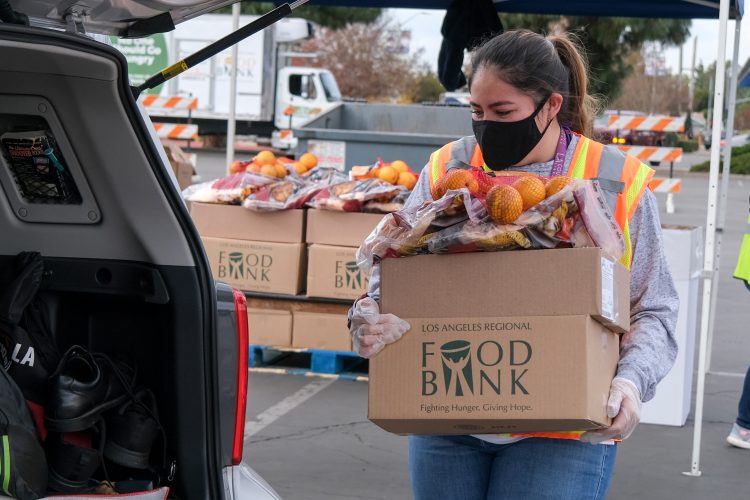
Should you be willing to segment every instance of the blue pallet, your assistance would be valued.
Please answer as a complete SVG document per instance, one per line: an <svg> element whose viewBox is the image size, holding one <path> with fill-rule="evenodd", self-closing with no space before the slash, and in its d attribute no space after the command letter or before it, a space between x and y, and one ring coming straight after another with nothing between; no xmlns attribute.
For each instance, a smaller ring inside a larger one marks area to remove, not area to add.
<svg viewBox="0 0 750 500"><path fill-rule="evenodd" d="M288 373L304 375L311 373L349 375L358 376L350 373L352 369L364 364L364 359L354 352L311 349L300 349L258 345L251 345L249 349L249 367L254 368L267 367L280 368L285 367Z"/></svg>

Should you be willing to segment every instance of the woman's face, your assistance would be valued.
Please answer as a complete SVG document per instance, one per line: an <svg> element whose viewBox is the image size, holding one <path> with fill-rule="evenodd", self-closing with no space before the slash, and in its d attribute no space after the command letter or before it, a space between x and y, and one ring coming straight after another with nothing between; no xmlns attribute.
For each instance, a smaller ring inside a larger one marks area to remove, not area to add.
<svg viewBox="0 0 750 500"><path fill-rule="evenodd" d="M506 122L518 121L529 117L534 111L537 105L532 98L515 87L507 83L497 76L497 72L493 68L481 67L472 79L472 83L470 88L472 115L474 120L482 120Z"/></svg>

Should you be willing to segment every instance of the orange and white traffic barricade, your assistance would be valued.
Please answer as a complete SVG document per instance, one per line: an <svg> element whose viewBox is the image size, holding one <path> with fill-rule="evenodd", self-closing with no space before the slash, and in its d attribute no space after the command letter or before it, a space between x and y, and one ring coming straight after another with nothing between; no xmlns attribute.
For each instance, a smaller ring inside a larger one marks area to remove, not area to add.
<svg viewBox="0 0 750 500"><path fill-rule="evenodd" d="M639 116L627 115L610 115L608 118L608 124L607 128L619 130L631 130L680 133L684 132L685 117L673 117L662 115L643 115Z"/></svg>
<svg viewBox="0 0 750 500"><path fill-rule="evenodd" d="M160 139L181 140L196 140L198 135L198 126L194 124L184 124L162 123L152 123Z"/></svg>
<svg viewBox="0 0 750 500"><path fill-rule="evenodd" d="M193 110L197 109L198 103L197 97L176 96L144 95L139 99L145 108L157 108L167 110Z"/></svg>
<svg viewBox="0 0 750 500"><path fill-rule="evenodd" d="M654 178L649 186L654 193L667 193L666 208L667 213L671 214L675 211L674 198L674 193L680 192L681 188L681 180L673 178L673 165L682 161L683 148L639 146L630 146L622 145L617 148L628 154L636 157L644 162L670 162L670 173L669 178Z"/></svg>
<svg viewBox="0 0 750 500"><path fill-rule="evenodd" d="M677 178L664 178L654 177L649 184L649 188L655 193L667 193L666 209L667 213L672 214L675 210L673 197L675 193L681 192L681 179Z"/></svg>
<svg viewBox="0 0 750 500"><path fill-rule="evenodd" d="M637 146L621 145L617 147L624 152L639 159L643 162L661 162L678 163L682 161L683 149L676 147L663 147Z"/></svg>
<svg viewBox="0 0 750 500"><path fill-rule="evenodd" d="M169 114L173 113L177 116L183 116L186 111L188 124L152 122L159 138L163 139L192 141L197 139L198 135L198 126L190 123L192 111L198 108L198 97L179 96L142 95L139 100L148 111L152 109L158 109L160 113Z"/></svg>

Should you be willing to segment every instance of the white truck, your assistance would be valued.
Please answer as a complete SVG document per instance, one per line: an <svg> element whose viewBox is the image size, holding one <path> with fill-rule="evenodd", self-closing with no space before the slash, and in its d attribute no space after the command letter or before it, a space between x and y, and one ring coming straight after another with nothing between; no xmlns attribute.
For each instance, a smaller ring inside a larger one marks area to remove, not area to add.
<svg viewBox="0 0 750 500"><path fill-rule="evenodd" d="M289 56L288 49L289 44L313 37L313 25L302 18L286 18L267 29L250 37L238 44L236 107L236 134L269 138L280 130L294 128L329 109L342 100L335 78L327 69L283 65ZM207 14L180 24L172 32L136 39L113 39L113 44L127 57L131 84L138 85L154 74L233 31L231 15ZM231 48L192 68L152 91L162 96L191 97L197 98L197 108L189 112L191 123L197 124L201 136L213 135L222 136L226 133L230 102ZM188 117L188 110L160 106L146 108L154 122L184 122ZM240 16L240 27L254 20L258 16Z"/></svg>

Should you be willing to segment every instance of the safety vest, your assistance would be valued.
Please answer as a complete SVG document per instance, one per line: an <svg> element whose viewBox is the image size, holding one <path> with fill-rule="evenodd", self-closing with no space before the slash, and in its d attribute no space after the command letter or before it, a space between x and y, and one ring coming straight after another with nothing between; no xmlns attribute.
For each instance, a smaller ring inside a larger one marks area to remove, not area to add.
<svg viewBox="0 0 750 500"><path fill-rule="evenodd" d="M741 246L739 256L733 276L738 279L744 280L750 286L750 214L748 217L748 225Z"/></svg>
<svg viewBox="0 0 750 500"><path fill-rule="evenodd" d="M652 169L633 156L626 155L614 147L604 145L579 134L574 134L579 138L566 175L570 177L580 179L595 179L600 182L604 196L623 234L625 243L625 252L622 258L623 265L630 269L632 261L632 247L629 223L654 173ZM430 168L429 184L432 194L438 182L451 168L469 166L482 168L489 171L483 159L481 151L474 137L469 136L450 143L432 153L429 164Z"/></svg>

